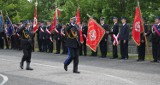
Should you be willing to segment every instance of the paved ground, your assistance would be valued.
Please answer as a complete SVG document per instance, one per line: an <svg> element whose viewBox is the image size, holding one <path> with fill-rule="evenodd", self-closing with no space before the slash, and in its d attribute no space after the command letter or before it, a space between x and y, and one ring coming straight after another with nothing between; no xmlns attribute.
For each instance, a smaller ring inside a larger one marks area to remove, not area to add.
<svg viewBox="0 0 160 85"><path fill-rule="evenodd" d="M34 71L30 71L22 70L19 67L19 63L22 55L22 51L4 50L0 50L0 85L1 85L1 82L6 84L3 85L160 85L160 64L152 63L148 61L142 62L136 62L136 60L126 60L128 61L121 60L117 60L103 59L95 57L88 57L80 56L80 64L79 69L81 72L81 74L73 74L72 71L72 63L69 67L69 71L65 72L63 68L63 63L67 56L65 55L58 55L46 53L41 53L37 52L33 53L32 66L34 69Z"/></svg>

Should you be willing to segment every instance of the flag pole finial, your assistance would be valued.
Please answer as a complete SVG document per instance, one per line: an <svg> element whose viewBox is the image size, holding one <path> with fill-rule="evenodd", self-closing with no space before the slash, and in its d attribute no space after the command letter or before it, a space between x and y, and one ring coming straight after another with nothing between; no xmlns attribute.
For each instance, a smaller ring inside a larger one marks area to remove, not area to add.
<svg viewBox="0 0 160 85"><path fill-rule="evenodd" d="M137 5L140 6L139 0L137 0Z"/></svg>
<svg viewBox="0 0 160 85"><path fill-rule="evenodd" d="M36 6L38 6L38 1L36 0L35 5Z"/></svg>
<svg viewBox="0 0 160 85"><path fill-rule="evenodd" d="M92 18L92 16L90 16L87 12L87 16L90 18Z"/></svg>

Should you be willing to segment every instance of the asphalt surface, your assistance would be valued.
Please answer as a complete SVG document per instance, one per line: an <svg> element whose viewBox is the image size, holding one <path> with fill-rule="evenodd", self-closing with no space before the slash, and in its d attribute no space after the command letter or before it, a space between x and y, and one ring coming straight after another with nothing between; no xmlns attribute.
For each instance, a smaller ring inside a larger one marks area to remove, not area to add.
<svg viewBox="0 0 160 85"><path fill-rule="evenodd" d="M22 51L10 50L0 50L0 84L5 83L4 85L160 85L160 64L158 63L150 63L149 61L141 62L135 62L137 61L132 59L130 60L112 60L107 58L103 59L103 58L84 56L80 56L80 61L79 68L80 74L73 74L72 71L72 67L73 69L72 63L69 67L69 71L64 71L63 67L63 63L64 61L67 57L67 55L59 55L50 53L46 53L34 52L32 55L32 64L31 64L34 69L33 71L20 70L19 65L22 55Z"/></svg>

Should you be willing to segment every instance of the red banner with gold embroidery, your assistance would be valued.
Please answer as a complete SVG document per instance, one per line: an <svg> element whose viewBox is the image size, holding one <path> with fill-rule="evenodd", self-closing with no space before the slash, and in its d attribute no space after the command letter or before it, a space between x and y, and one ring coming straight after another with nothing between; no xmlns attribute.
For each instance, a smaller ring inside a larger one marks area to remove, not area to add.
<svg viewBox="0 0 160 85"><path fill-rule="evenodd" d="M95 53L97 48L97 47L99 44L99 43L103 37L105 33L105 31L94 19L90 18L89 20L88 27L88 34L86 39L87 39L86 43L88 47L89 45L90 49L94 51Z"/></svg>
<svg viewBox="0 0 160 85"><path fill-rule="evenodd" d="M140 36L141 32L145 31L143 29L142 23L140 9L138 5L136 8L136 11L133 25L132 34L133 39L138 46L140 45Z"/></svg>

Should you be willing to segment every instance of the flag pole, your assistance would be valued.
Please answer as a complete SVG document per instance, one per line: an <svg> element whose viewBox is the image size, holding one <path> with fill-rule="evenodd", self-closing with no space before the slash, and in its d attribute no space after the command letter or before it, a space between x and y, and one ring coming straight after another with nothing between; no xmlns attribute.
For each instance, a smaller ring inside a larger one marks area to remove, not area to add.
<svg viewBox="0 0 160 85"><path fill-rule="evenodd" d="M35 31L34 40L34 51L36 47L36 35L37 35ZM37 12L38 1L36 0L35 4L35 8Z"/></svg>
<svg viewBox="0 0 160 85"><path fill-rule="evenodd" d="M87 16L90 18L93 18L88 14L87 12Z"/></svg>
<svg viewBox="0 0 160 85"><path fill-rule="evenodd" d="M137 0L137 6L138 4L140 11L140 15L142 24L143 32L144 30L143 35L145 39L145 42L147 50L148 55L148 59L151 60L151 59L150 55L149 57L150 53L148 42L145 32L144 26L144 22L142 20L142 15L140 7L139 0Z"/></svg>

